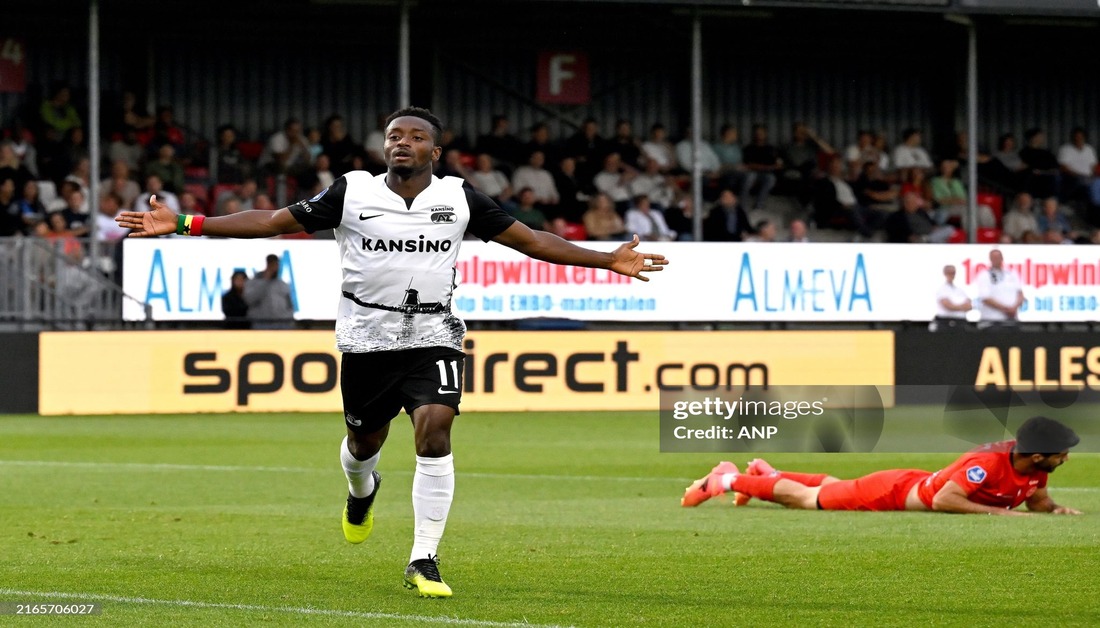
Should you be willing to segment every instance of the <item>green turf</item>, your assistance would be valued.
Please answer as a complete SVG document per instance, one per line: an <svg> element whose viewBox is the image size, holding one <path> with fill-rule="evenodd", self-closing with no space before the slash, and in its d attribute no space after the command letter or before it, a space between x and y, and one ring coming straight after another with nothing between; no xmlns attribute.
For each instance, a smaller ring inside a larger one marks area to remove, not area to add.
<svg viewBox="0 0 1100 628"><path fill-rule="evenodd" d="M450 600L421 600L399 586L411 539L411 431L406 420L396 420L379 469L386 479L378 500L374 537L359 547L344 543L338 520L346 490L336 457L342 427L339 416L274 415L54 418L0 416L0 601L45 601L16 591L98 596L104 613L79 621L107 625L235 626L292 624L393 626L468 625L490 622L587 626L944 625L1100 625L1100 455L1077 454L1051 478L1055 500L1087 511L1086 516L1020 518L911 513L833 513L790 511L757 503L740 510L716 501L685 510L677 503L685 484L717 462L715 455L658 453L656 416L648 414L465 414L454 431L458 490L442 548L442 572L457 594ZM849 476L895 466L940 467L954 457L948 454L786 455L769 456L777 466ZM0 623L37 626L57 619L0 617Z"/></svg>

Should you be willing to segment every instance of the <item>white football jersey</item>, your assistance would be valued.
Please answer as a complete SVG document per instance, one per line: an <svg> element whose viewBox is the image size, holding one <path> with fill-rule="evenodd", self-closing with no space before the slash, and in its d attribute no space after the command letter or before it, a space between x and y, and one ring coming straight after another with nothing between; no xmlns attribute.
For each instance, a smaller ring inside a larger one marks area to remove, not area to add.
<svg viewBox="0 0 1100 628"><path fill-rule="evenodd" d="M463 187L463 180L455 177L432 178L430 185L413 199L403 199L385 184L385 174L373 175L364 171L350 171L316 197L290 205L290 211L309 232L333 227L340 252L343 276L336 328L337 348L342 352L354 353L434 347L460 348L466 327L451 311L457 253L466 230L487 241L508 228L515 220L485 195Z"/></svg>

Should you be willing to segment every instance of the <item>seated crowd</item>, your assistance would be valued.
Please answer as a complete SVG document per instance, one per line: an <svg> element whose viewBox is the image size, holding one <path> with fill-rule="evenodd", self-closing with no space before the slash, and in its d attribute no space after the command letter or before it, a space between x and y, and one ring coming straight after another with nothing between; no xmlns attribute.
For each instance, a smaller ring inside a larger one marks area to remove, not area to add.
<svg viewBox="0 0 1100 628"><path fill-rule="evenodd" d="M674 144L662 123L651 124L644 139L637 136L630 121L619 120L606 138L597 120L587 119L574 134L555 142L546 124L534 124L524 141L512 133L507 116L493 116L490 132L471 142L451 129L445 130L437 174L461 177L532 228L551 231L569 239L622 240L634 233L650 241L692 240L694 213L690 177L697 157L703 177L702 235L707 241L810 241L825 229L849 230L857 240L900 242L961 242L973 228L983 242L1100 243L1100 192L1096 153L1079 127L1056 154L1049 150L1042 129L1029 130L1020 149L1013 134L1002 135L995 152L977 151L980 192L976 224L970 225L964 176L968 150L965 134L958 135L957 151L932 159L919 129L907 129L892 150L884 134L864 130L840 152L802 123L795 124L787 143L776 145L764 125L754 125L743 145L737 127L724 124L714 141L693 146L689 129ZM118 107L108 110L99 215L89 217L90 171L86 136L68 88L58 85L30 120L14 119L0 143L0 237L20 234L50 238L87 235L94 219L100 241L124 236L111 219L121 209L146 210L151 193L182 213L222 215L250 209L270 210L299 198L312 196L352 169L383 173L383 121L360 142L349 135L339 114L312 128L291 117L264 142L243 141L233 125L223 125L208 143L176 121L171 106L160 106L152 116L140 110L132 93L124 94ZM772 193L787 196L798 209L781 216L768 208Z"/></svg>

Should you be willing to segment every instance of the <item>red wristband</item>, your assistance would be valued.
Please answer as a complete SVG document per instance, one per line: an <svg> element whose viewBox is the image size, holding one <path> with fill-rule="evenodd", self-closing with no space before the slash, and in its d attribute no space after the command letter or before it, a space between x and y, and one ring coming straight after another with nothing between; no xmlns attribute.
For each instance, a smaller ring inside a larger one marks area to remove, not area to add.
<svg viewBox="0 0 1100 628"><path fill-rule="evenodd" d="M193 217L191 224L190 235L195 236L201 236L203 223L205 219L205 216L198 215Z"/></svg>

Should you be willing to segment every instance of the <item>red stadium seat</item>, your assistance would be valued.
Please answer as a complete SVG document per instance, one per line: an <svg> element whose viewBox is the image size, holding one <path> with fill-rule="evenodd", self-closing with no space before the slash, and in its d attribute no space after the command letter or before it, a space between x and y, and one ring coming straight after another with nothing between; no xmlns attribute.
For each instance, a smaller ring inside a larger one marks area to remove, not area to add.
<svg viewBox="0 0 1100 628"><path fill-rule="evenodd" d="M1004 200L1000 194L980 191L977 195L977 201L978 205L986 205L990 207L995 217L997 225L1001 227L1002 223Z"/></svg>
<svg viewBox="0 0 1100 628"><path fill-rule="evenodd" d="M978 243L999 243L1002 234L1002 230L998 228L979 228L976 235L976 239Z"/></svg>
<svg viewBox="0 0 1100 628"><path fill-rule="evenodd" d="M262 142L246 141L238 142L237 147L242 157L251 161L255 161L259 158L263 151L265 146Z"/></svg>
<svg viewBox="0 0 1100 628"><path fill-rule="evenodd" d="M583 224L575 223L566 223L563 233L563 237L567 240L582 241L587 239L587 233Z"/></svg>
<svg viewBox="0 0 1100 628"><path fill-rule="evenodd" d="M947 242L950 243L968 243L968 235L966 231L962 229L956 229L952 235Z"/></svg>

